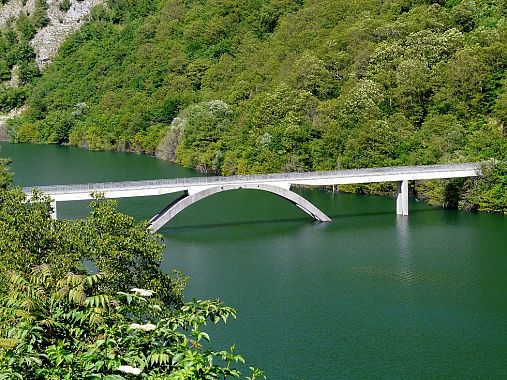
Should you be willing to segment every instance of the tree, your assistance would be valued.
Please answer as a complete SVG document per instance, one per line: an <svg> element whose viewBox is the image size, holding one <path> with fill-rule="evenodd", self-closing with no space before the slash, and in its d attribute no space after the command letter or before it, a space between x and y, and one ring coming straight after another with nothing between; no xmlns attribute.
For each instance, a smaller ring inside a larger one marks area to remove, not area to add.
<svg viewBox="0 0 507 380"><path fill-rule="evenodd" d="M39 29L47 25L49 21L49 16L48 18L47 12L48 6L46 0L36 0L35 3L34 7L34 11L32 15L32 21L36 29Z"/></svg>
<svg viewBox="0 0 507 380"><path fill-rule="evenodd" d="M61 278L56 277L48 265L33 267L31 274L24 276L11 271L8 280L8 293L0 298L0 379L28 378L33 380L52 379L66 379L81 380L98 379L119 380L132 378L129 374L139 375L144 379L215 379L240 376L240 372L232 367L236 362L244 363L243 357L234 353L234 347L229 351L214 351L208 347L209 335L201 328L208 322L217 323L236 316L236 311L218 301L192 301L177 309L168 309L152 298L153 291L133 287L130 292L120 292L113 296L101 292L101 284L106 276L101 274L89 275L68 274ZM257 370L253 370L252 379L263 375Z"/></svg>
<svg viewBox="0 0 507 380"><path fill-rule="evenodd" d="M160 142L156 150L156 156L161 159L174 162L176 161L176 150L180 142L181 137L187 120L186 116L180 115L180 117L174 118L169 128L164 136Z"/></svg>
<svg viewBox="0 0 507 380"><path fill-rule="evenodd" d="M26 203L26 195L18 188L0 190L0 229L2 233L0 237L0 294L5 286L8 271L13 270L27 274L31 267L42 264L42 263L52 265L54 271L58 276L68 272L84 273L81 254L75 249L77 238L71 232L71 225L66 222L53 220L50 215L52 210L50 200L40 193L34 193L29 204Z"/></svg>
<svg viewBox="0 0 507 380"><path fill-rule="evenodd" d="M26 41L22 41L17 45L16 54L16 58L17 62L28 62L32 61L35 57L36 55L34 50L30 44Z"/></svg>
<svg viewBox="0 0 507 380"><path fill-rule="evenodd" d="M37 32L37 30L35 26L32 22L30 18L23 12L21 13L20 13L16 21L16 28L25 40L29 41L34 37Z"/></svg>
<svg viewBox="0 0 507 380"><path fill-rule="evenodd" d="M41 73L37 65L34 61L29 61L31 62L22 61L19 67L19 79L22 84L27 84L32 82L33 80L41 75Z"/></svg>
<svg viewBox="0 0 507 380"><path fill-rule="evenodd" d="M67 272L86 273L83 260L88 260L100 271L108 276L101 286L109 294L132 287L147 287L157 292L158 297L169 305L179 305L182 301L182 291L186 282L185 277L177 273L171 276L160 271L163 246L160 235L152 234L148 228L148 222L136 223L133 218L118 212L113 201L98 199L91 203L92 211L86 220L72 221L55 220L51 218L52 209L50 199L35 191L28 204L24 194L19 188L0 191L0 228L2 232L0 239L0 279L5 280L9 269L24 273L32 267L43 263L51 265L56 275L61 276Z"/></svg>
<svg viewBox="0 0 507 380"><path fill-rule="evenodd" d="M494 114L498 119L501 125L503 137L507 137L507 85L504 83L502 87L502 91L496 99L494 109Z"/></svg>
<svg viewBox="0 0 507 380"><path fill-rule="evenodd" d="M478 11L476 7L475 2L469 1L463 1L458 4L452 8L451 13L452 18L453 17L454 21L461 30L465 32L470 32L475 26L475 18Z"/></svg>
<svg viewBox="0 0 507 380"><path fill-rule="evenodd" d="M11 79L11 70L8 66L6 61L4 60L0 60L0 82L6 81Z"/></svg>
<svg viewBox="0 0 507 380"><path fill-rule="evenodd" d="M469 181L465 189L461 202L461 207L470 210L481 210L489 212L493 212L507 214L507 165L502 162L488 162L483 165L481 169L482 175L472 181Z"/></svg>
<svg viewBox="0 0 507 380"><path fill-rule="evenodd" d="M176 154L178 162L188 167L195 167L199 170L205 172L218 172L221 165L221 150L222 146L221 141L231 127L233 114L228 104L222 101L215 100L208 102L204 102L191 107L188 111L188 118L183 128Z"/></svg>
<svg viewBox="0 0 507 380"><path fill-rule="evenodd" d="M432 164L440 162L452 162L460 159L463 153L461 149L465 139L465 130L462 124L453 114L447 115L433 115L427 118L420 129L417 132L417 140L420 145L419 149L412 154L414 163L423 164Z"/></svg>
<svg viewBox="0 0 507 380"><path fill-rule="evenodd" d="M414 123L420 124L426 115L431 87L431 73L427 63L423 60L405 60L400 63L396 72L396 77L398 85L396 89L396 97L405 113Z"/></svg>
<svg viewBox="0 0 507 380"><path fill-rule="evenodd" d="M70 9L71 5L71 1L69 0L62 0L59 5L59 7L60 11L65 12L66 12Z"/></svg>
<svg viewBox="0 0 507 380"><path fill-rule="evenodd" d="M22 106L27 96L26 92L24 88L20 88L10 87L0 93L0 112L7 112L15 108Z"/></svg>
<svg viewBox="0 0 507 380"><path fill-rule="evenodd" d="M160 271L163 247L161 235L150 233L148 221L138 223L131 217L116 211L116 201L99 199L92 202L90 206L92 210L88 218L77 222L72 227L79 244L79 251L83 257L92 261L99 271L105 274L108 279L104 284L105 288L112 294L123 289L133 287L144 287L154 290L160 298L170 305L177 305L181 303L182 297L181 293L186 283L185 277L176 273L174 278Z"/></svg>
<svg viewBox="0 0 507 380"><path fill-rule="evenodd" d="M1 158L0 161L0 192L1 190L2 189L6 189L12 182L13 175L10 171L9 168L9 164L11 163L10 159Z"/></svg>
<svg viewBox="0 0 507 380"><path fill-rule="evenodd" d="M387 166L394 166L398 164L401 154L400 150L401 142L399 136L394 129L389 123L381 121L372 122L357 131L356 135L350 138L345 148L342 164L346 168L380 167Z"/></svg>
<svg viewBox="0 0 507 380"><path fill-rule="evenodd" d="M294 82L294 87L309 92L316 97L324 99L329 97L333 92L335 90L336 84L331 72L328 71L323 61L315 57L309 52L305 52L299 60L295 63L293 76L292 74L291 77Z"/></svg>

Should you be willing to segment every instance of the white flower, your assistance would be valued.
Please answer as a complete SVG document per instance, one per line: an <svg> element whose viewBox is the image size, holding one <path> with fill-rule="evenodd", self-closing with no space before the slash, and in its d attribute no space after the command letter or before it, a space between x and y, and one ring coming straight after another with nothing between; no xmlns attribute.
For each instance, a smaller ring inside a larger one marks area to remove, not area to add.
<svg viewBox="0 0 507 380"><path fill-rule="evenodd" d="M152 296L154 292L150 290L148 290L137 288L132 288L130 291L144 297L148 297Z"/></svg>
<svg viewBox="0 0 507 380"><path fill-rule="evenodd" d="M119 367L118 368L117 370L125 373L129 373L131 374L138 375L142 372L141 369L137 368L127 365L123 365Z"/></svg>
<svg viewBox="0 0 507 380"><path fill-rule="evenodd" d="M156 325L149 323L147 323L143 325L135 323L132 323L129 327L132 329L139 329L145 331L150 331L156 329L157 327Z"/></svg>

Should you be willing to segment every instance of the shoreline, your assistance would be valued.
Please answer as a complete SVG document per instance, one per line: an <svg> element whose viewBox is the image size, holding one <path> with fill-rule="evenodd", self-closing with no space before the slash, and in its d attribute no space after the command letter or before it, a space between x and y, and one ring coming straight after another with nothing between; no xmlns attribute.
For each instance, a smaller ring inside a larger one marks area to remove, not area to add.
<svg viewBox="0 0 507 380"><path fill-rule="evenodd" d="M315 186L321 191L328 193L336 193L359 194L372 195L390 198L396 197L395 189L389 186L383 189L375 188L368 188L370 184L360 184L356 185L341 185ZM154 153L138 152L130 150L120 150L116 149L106 150L92 150L84 146L79 146L71 145L67 143L63 144L51 144L45 143L41 144L25 143L31 145L56 145L64 147L68 147L82 149L91 152L114 152L141 155L153 158L165 162L183 167L183 168L191 170L200 175L221 176L218 174L201 172L194 168L188 168L181 165L174 161L164 160ZM494 214L507 215L505 212L495 212L478 209L472 209L462 208L457 205L439 204L431 201L430 197L413 189L410 196L419 201L425 202L434 207L443 209L460 210L471 212L484 212L488 214ZM2 140L2 129L3 125L0 124L0 142L11 144L19 144L21 143L11 142L7 138ZM297 185L296 188L311 188L314 186L302 185ZM361 190L357 191L356 186L361 186ZM385 182L387 185L389 182Z"/></svg>

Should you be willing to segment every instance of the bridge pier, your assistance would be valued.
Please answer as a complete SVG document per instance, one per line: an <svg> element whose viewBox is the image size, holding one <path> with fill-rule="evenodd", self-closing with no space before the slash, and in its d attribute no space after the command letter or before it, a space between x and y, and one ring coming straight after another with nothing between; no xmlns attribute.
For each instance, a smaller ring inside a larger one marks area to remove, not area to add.
<svg viewBox="0 0 507 380"><path fill-rule="evenodd" d="M408 180L397 181L397 191L396 208L396 212L398 215L402 215L407 216L408 214Z"/></svg>

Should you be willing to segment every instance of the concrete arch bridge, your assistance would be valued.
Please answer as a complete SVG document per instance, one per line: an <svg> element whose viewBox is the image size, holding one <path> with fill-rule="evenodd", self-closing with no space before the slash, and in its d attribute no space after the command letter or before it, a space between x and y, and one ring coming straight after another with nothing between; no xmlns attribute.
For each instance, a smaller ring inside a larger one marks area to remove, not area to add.
<svg viewBox="0 0 507 380"><path fill-rule="evenodd" d="M200 177L101 183L28 187L22 188L29 200L32 191L36 188L52 198L53 202L53 217L57 218L57 202L93 199L91 193L103 193L105 198L117 198L151 196L182 192L181 196L169 204L150 220L150 226L154 231L158 230L180 212L200 200L217 193L238 189L254 189L270 192L291 202L316 220L322 222L332 221L329 217L314 205L290 189L294 185L320 186L394 181L398 183L398 192L396 200L396 213L400 215L408 215L408 180L417 180L468 177L480 176L481 172L479 163L394 167L313 172L289 173L254 175Z"/></svg>

